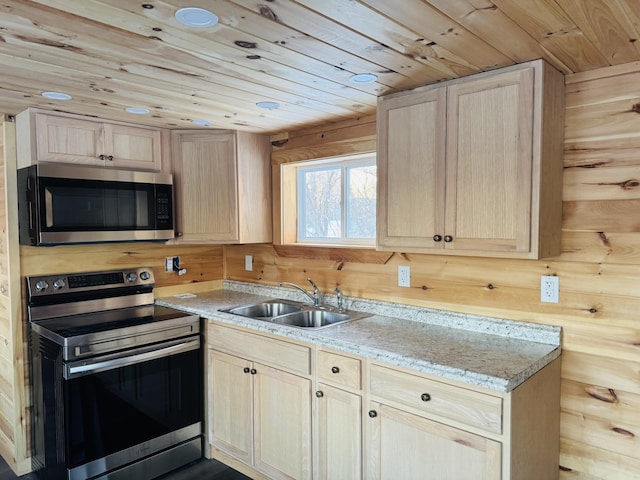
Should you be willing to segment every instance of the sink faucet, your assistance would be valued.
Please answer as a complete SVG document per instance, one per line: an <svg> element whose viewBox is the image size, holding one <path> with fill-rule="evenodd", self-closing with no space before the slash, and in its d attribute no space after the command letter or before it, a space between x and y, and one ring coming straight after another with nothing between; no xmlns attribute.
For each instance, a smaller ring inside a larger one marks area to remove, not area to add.
<svg viewBox="0 0 640 480"><path fill-rule="evenodd" d="M336 293L337 299L337 303L338 311L340 312L344 312L345 310L343 306L343 298L341 289L339 287L335 287L334 290Z"/></svg>
<svg viewBox="0 0 640 480"><path fill-rule="evenodd" d="M278 286L288 286L297 289L303 293L310 298L313 303L314 307L318 307L320 303L319 298L319 290L315 282L311 278L307 278L308 282L312 285L313 289L313 294L311 294L305 290L305 289L294 283L288 282L279 282Z"/></svg>

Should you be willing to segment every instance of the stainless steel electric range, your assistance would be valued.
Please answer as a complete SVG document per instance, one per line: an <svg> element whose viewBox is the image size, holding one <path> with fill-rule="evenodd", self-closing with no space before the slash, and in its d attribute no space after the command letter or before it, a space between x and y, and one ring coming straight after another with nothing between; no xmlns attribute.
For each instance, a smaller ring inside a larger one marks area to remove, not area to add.
<svg viewBox="0 0 640 480"><path fill-rule="evenodd" d="M154 305L154 277L149 267L123 270L54 275L27 278L33 403L33 466L39 477L47 479L151 479L202 457L203 427L203 354L199 317L175 310Z"/></svg>

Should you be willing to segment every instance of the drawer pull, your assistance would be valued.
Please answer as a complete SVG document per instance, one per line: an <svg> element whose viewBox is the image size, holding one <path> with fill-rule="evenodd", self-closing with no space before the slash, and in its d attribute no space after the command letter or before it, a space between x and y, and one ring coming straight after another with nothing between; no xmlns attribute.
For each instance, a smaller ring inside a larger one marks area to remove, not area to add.
<svg viewBox="0 0 640 480"><path fill-rule="evenodd" d="M340 370L339 367L335 366L334 365L331 369L332 373L336 374L339 373Z"/></svg>
<svg viewBox="0 0 640 480"><path fill-rule="evenodd" d="M243 369L244 373L250 373L250 368L248 367L246 367Z"/></svg>
<svg viewBox="0 0 640 480"><path fill-rule="evenodd" d="M257 370L255 369L251 369L250 372L252 375L256 375L257 374Z"/></svg>
<svg viewBox="0 0 640 480"><path fill-rule="evenodd" d="M431 395L427 393L423 393L421 396L421 400L425 402L427 402L431 400Z"/></svg>
<svg viewBox="0 0 640 480"><path fill-rule="evenodd" d="M318 392L317 390L315 394L317 398L322 398L324 394L323 393L323 392L319 390Z"/></svg>
<svg viewBox="0 0 640 480"><path fill-rule="evenodd" d="M374 410L370 410L368 413L369 417L372 418L378 417L377 416L377 412Z"/></svg>

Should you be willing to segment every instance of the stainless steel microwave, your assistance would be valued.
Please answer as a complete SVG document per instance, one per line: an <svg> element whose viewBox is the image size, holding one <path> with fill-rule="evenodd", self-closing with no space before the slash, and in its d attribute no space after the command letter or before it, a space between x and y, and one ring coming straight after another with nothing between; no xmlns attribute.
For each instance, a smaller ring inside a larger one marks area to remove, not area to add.
<svg viewBox="0 0 640 480"><path fill-rule="evenodd" d="M152 240L166 240L174 237L173 193L172 176L168 174L61 164L43 164L18 169L18 198L20 243L26 245L53 245L57 244Z"/></svg>

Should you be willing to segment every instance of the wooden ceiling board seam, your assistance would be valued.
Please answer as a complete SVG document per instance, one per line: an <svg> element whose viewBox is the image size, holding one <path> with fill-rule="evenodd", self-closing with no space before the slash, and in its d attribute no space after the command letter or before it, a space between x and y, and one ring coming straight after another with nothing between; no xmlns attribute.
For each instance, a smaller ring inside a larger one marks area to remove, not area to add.
<svg viewBox="0 0 640 480"><path fill-rule="evenodd" d="M385 0L361 0L371 8L400 23L410 30L434 43L438 47L464 61L466 66L474 69L474 73L513 64L512 60L478 37L456 21L433 6L421 0L404 0L398 3Z"/></svg>
<svg viewBox="0 0 640 480"><path fill-rule="evenodd" d="M442 79L442 75L433 65L418 61L412 57L398 54L384 45L374 41L359 33L352 30L330 22L328 18L304 7L295 1L278 3L277 8L272 5L270 6L281 24L289 26L289 19L295 21L297 30L319 42L332 44L343 50L348 51L363 58L367 58L379 65L384 69L391 70L407 77L415 78L416 75L420 75L432 82ZM235 4L243 5L243 1L235 0L228 0ZM373 72L374 73L384 75L383 71Z"/></svg>
<svg viewBox="0 0 640 480"><path fill-rule="evenodd" d="M533 37L499 9L489 0L460 0L453 2L449 0L427 0L432 6L462 25L477 36L483 39L493 47L516 63L522 63L532 59L543 58L559 70L565 72L570 72L569 68L536 41ZM506 37L510 41L505 41Z"/></svg>
<svg viewBox="0 0 640 480"><path fill-rule="evenodd" d="M610 0L589 0L588 4L581 0L563 0L560 6L567 13L577 26L603 54L610 65L627 63L636 59L638 55L637 47L632 39L637 36L636 30L618 3Z"/></svg>
<svg viewBox="0 0 640 480"><path fill-rule="evenodd" d="M157 33L158 38L168 35L179 41L183 51L193 54L200 53L207 56L209 51L220 53L220 57L234 64L242 65L252 70L260 69L255 65L274 63L282 68L300 71L300 83L308 83L314 81L309 75L322 77L329 84L337 86L331 92L339 91L345 88L352 88L371 96L376 96L385 90L384 85L376 84L357 85L349 82L350 72L337 71L331 63L290 50L276 43L264 42L252 33L239 32L231 26L222 22L213 30L203 31L198 34L187 29L168 27ZM141 18L148 22L147 29L152 30L152 22L156 17L168 23L174 16L169 14L169 10L173 11L173 7L167 6L162 10L157 7L153 9L140 9L145 15L144 17L132 10L130 1L125 0L119 1L115 0L110 2L123 12L129 12L126 17L122 14L121 18L128 23L135 24L134 19ZM257 62L247 58L248 54L258 54L262 58ZM243 48L235 42L253 46L250 48ZM156 2L156 5L166 5L161 2ZM296 75L286 76L290 79ZM173 46L178 43L170 42Z"/></svg>
<svg viewBox="0 0 640 480"><path fill-rule="evenodd" d="M605 67L608 63L605 57L564 12L554 0L491 0L497 7L518 24L543 46L553 53L574 72Z"/></svg>
<svg viewBox="0 0 640 480"><path fill-rule="evenodd" d="M396 88L408 80L406 76L377 64L369 58L363 58L324 42L318 41L309 42L310 36L288 26L277 19L271 20L260 13L252 10L253 5L247 6L240 18L233 14L238 7L229 1L217 1L215 9L221 24L227 25L242 35L252 35L263 41L259 44L278 45L284 50L306 56L330 66L334 72L344 71L348 75L364 72L370 72L378 74L378 84Z"/></svg>
<svg viewBox="0 0 640 480"><path fill-rule="evenodd" d="M156 80L150 72L145 75L138 75L135 68L129 67L127 74L117 70L105 70L95 63L92 67L92 74L109 81L119 81L127 85L137 85L141 88L153 87L159 90L167 89L165 80L175 75L176 79L173 83L178 93L185 95L185 102L189 103L203 99L207 88L212 83L196 78L188 78L185 82L184 77L169 71L164 71L164 81ZM251 99L257 102L264 99L265 93L269 93L277 100L290 103L286 111L295 111L300 110L302 115L309 115L319 112L323 112L340 117L349 117L350 111L329 103L322 103L262 87L263 93L252 92L248 90L241 92L245 99ZM217 101L221 103L226 98L233 98L239 94L230 87L217 83L216 88L219 94L225 94ZM31 61L42 61L49 56L45 53L41 53L32 47L28 53ZM60 57L67 55L67 52L57 52L59 67L73 70L73 65L60 63ZM9 49L5 50L7 43L0 43L0 62L4 56L9 56ZM19 64L23 59L11 59L5 63L9 68ZM17 49L16 45L10 45L12 51ZM184 85L188 82L188 86Z"/></svg>
<svg viewBox="0 0 640 480"><path fill-rule="evenodd" d="M127 30L122 30L123 36L127 33L129 38L125 39L120 36L110 36L108 31L104 36L104 43L96 43L94 37L86 36L84 47L93 47L93 51L99 51L108 54L112 53L114 47L119 45L122 49L117 53L132 59L132 63L136 63L135 60L142 60L151 65L160 59L167 64L173 62L175 71L185 70L184 65L195 67L198 61L205 63L200 67L213 74L218 72L211 70L212 62L219 62L218 67L233 75L243 75L239 78L274 82L269 74L265 69L258 69L229 61L220 55L214 56L213 51L201 52L193 50L189 51L189 47L197 40L202 40L197 36L189 37L189 33L184 35L188 38L192 38L193 42L174 35L173 39L179 41L180 45L172 45L161 40L157 40L133 33ZM314 81L315 77L308 77L294 82L281 75L277 82L279 86L295 83L301 89L307 90L306 95L314 96L315 90L308 87L304 81ZM314 87L320 91L338 97L344 93L345 87L334 82L328 82ZM352 96L360 103L371 106L375 106L377 96L355 91ZM216 47L235 54L237 49L214 42ZM155 42L153 46L154 54L147 44L136 45L135 41L145 40ZM170 59L169 53L180 54L181 63ZM171 35L170 29L167 29L166 35ZM127 49L133 52L127 54ZM61 0L52 0L54 3ZM75 38L80 41L80 36ZM185 63L188 59L191 63ZM132 46L129 42L134 42Z"/></svg>
<svg viewBox="0 0 640 480"><path fill-rule="evenodd" d="M441 73L441 79L449 79L462 74L473 74L479 71L478 67L457 56L426 38L421 34L393 21L385 15L358 2L343 2L339 0L326 0L320 3L313 0L294 0L297 2L325 16L332 12L335 20L336 16L340 24L354 31L360 32L376 42L394 50L401 54L421 62L427 62Z"/></svg>

